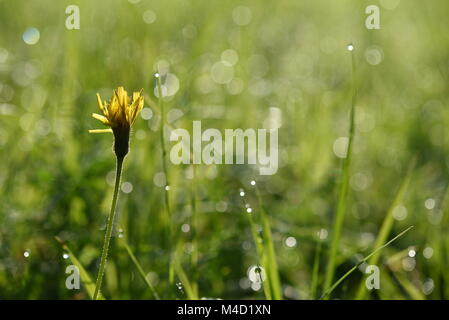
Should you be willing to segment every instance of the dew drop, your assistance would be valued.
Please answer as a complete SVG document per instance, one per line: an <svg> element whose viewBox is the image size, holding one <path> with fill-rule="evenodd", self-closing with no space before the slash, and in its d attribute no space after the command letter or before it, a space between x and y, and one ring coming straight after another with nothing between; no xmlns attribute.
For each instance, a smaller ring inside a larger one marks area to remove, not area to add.
<svg viewBox="0 0 449 320"><path fill-rule="evenodd" d="M431 247L427 247L423 250L423 254L426 259L430 259L432 256L434 251L433 250Z"/></svg>
<svg viewBox="0 0 449 320"><path fill-rule="evenodd" d="M347 46L347 50L351 52L352 50L353 52L354 48L353 44L348 44Z"/></svg>
<svg viewBox="0 0 449 320"><path fill-rule="evenodd" d="M188 224L183 224L181 227L182 232L187 233L190 231L190 225Z"/></svg>
<svg viewBox="0 0 449 320"><path fill-rule="evenodd" d="M23 33L22 37L24 42L29 45L33 45L37 43L39 41L40 37L40 33L38 29L36 28L29 28Z"/></svg>
<svg viewBox="0 0 449 320"><path fill-rule="evenodd" d="M24 251L23 255L26 259L27 258L30 256L30 253L27 249L26 251Z"/></svg>
<svg viewBox="0 0 449 320"><path fill-rule="evenodd" d="M296 238L295 238L291 236L290 236L288 237L287 237L285 241L285 245L290 248L291 248L296 246L297 242Z"/></svg>
<svg viewBox="0 0 449 320"><path fill-rule="evenodd" d="M63 255L63 259L65 259L65 260L69 258L69 254L65 253Z"/></svg>
<svg viewBox="0 0 449 320"><path fill-rule="evenodd" d="M251 282L256 283L260 283L266 280L266 275L265 271L263 267L256 265L254 265L250 267L247 272L248 278Z"/></svg>

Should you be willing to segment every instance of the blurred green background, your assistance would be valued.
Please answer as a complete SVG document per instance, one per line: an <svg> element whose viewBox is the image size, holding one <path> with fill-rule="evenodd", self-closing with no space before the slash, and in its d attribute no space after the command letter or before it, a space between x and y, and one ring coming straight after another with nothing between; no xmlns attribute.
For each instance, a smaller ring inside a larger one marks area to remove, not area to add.
<svg viewBox="0 0 449 320"><path fill-rule="evenodd" d="M155 103L153 73L160 72L168 94L165 103L169 125L191 130L192 120L201 120L204 128L251 128L278 127L280 167L275 176L260 176L254 166L240 165L196 166L192 183L192 167L169 165L173 236L180 250L179 258L188 277L197 277L200 297L230 299L263 298L263 289L248 280L248 269L258 263L244 203L248 203L258 212L255 189L249 182L255 180L270 219L284 299L315 299L322 293L345 141L348 134L351 85L351 58L345 46L354 42L358 91L356 126L347 210L337 262L337 279L373 249L374 241L412 160L416 159L404 197L390 212L395 218L388 239L412 224L416 227L383 251L380 258L381 288L367 296L374 299L444 299L449 297L449 276L444 269L448 262L447 211L444 201L448 180L448 141L446 131L449 120L448 102L449 50L447 1L387 0L172 1L120 0L96 1L0 0L0 299L88 299L84 286L79 290L67 290L65 269L72 261L55 239L56 235L66 243L91 275L95 278L112 194L115 168L111 135L90 135L87 130L100 127L90 114L98 111L95 96L98 91L105 100L119 84L129 91L144 89L147 103L133 130L130 153L127 158L118 208L118 230L112 242L103 291L108 299L152 299L152 295L141 278L120 241L126 240L161 297L187 298L180 279L177 288L168 284L169 247L164 226L164 183L159 135L160 115ZM333 293L333 298L354 299L363 273L357 270ZM367 30L365 8L373 3L381 9L381 30ZM69 31L65 26L67 5L79 5L81 29ZM191 268L192 239L197 235L198 270ZM196 193L197 226L193 229L191 198Z"/></svg>

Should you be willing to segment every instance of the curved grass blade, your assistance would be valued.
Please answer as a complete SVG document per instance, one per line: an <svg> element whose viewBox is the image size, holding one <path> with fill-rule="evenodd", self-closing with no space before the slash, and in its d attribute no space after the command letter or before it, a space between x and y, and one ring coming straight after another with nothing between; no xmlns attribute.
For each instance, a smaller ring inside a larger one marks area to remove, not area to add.
<svg viewBox="0 0 449 320"><path fill-rule="evenodd" d="M80 273L80 275L81 281L86 291L91 299L93 299L95 290L95 284L89 274L85 269L81 263L76 257L66 243L62 241L59 237L55 237L57 241L61 244L63 249L69 254L69 257L71 261L78 269ZM99 300L105 300L104 296L100 293L99 294L97 298Z"/></svg>
<svg viewBox="0 0 449 320"><path fill-rule="evenodd" d="M392 229L394 223L394 219L393 212L396 207L402 203L403 199L408 188L415 163L415 160L413 160L409 167L406 175L403 180L395 197L389 209L388 210L383 222L377 238L374 244L374 248L379 246L385 242ZM363 278L361 282L360 282L356 297L356 299L360 300L364 299L366 292L366 287L365 289ZM377 264L380 255L373 255L369 262L370 265Z"/></svg>
<svg viewBox="0 0 449 320"><path fill-rule="evenodd" d="M358 263L333 284L329 289L324 292L320 299L324 299L330 296L330 295L341 282L342 282L354 271L362 264L375 255L381 250L386 247L406 233L414 227L410 226L392 239L380 247L379 247L375 250L365 257Z"/></svg>

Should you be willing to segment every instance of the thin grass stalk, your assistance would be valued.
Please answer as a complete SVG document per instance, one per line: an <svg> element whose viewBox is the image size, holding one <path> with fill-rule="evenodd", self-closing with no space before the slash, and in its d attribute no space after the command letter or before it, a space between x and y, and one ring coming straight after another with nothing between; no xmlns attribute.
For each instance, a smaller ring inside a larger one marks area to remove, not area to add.
<svg viewBox="0 0 449 320"><path fill-rule="evenodd" d="M169 180L168 170L166 156L167 158L167 153L165 143L165 133L164 129L165 123L165 112L164 108L162 87L160 74L156 74L156 78L158 93L158 99L160 111L161 118L160 131L160 140L162 152L162 166L166 181L166 185L164 189L164 199L166 211L167 227L168 249L170 257L169 260L169 281L170 287L174 285L175 275L175 270L173 262L174 256L174 242L172 238L173 234L172 225L172 217L168 192L167 187L170 187Z"/></svg>
<svg viewBox="0 0 449 320"><path fill-rule="evenodd" d="M93 299L95 288L95 284L92 280L91 276L90 275L67 244L61 239L59 237L55 237L57 241L61 244L63 249L68 253L70 261L79 269L79 274L84 288L91 299ZM104 298L100 292L97 299L100 300L104 300Z"/></svg>
<svg viewBox="0 0 449 320"><path fill-rule="evenodd" d="M395 197L391 205L386 214L374 245L374 248L379 246L386 241L393 227L394 222L394 218L393 213L394 209L403 202L403 199L410 183L412 172L415 164L415 160L412 160L412 162L409 166L407 173L403 180ZM366 294L366 289L363 276L359 285L356 296L356 300L361 300L365 298ZM372 256L368 263L371 265L376 265L379 259L379 255L377 254Z"/></svg>
<svg viewBox="0 0 449 320"><path fill-rule="evenodd" d="M333 280L336 267L336 259L340 243L341 234L345 216L348 196L350 173L350 169L352 150L355 128L355 108L357 96L356 83L356 72L355 59L353 51L351 51L352 79L352 98L350 116L350 120L349 139L346 157L343 159L342 166L342 178L340 184L338 203L334 223L329 258L328 266L325 277L324 288L328 290Z"/></svg>
<svg viewBox="0 0 449 320"><path fill-rule="evenodd" d="M122 243L126 250L129 256L134 264L140 275L149 288L153 295L156 300L160 300L160 298L157 292L154 287L148 279L142 267L135 256L125 239L121 239Z"/></svg>
<svg viewBox="0 0 449 320"><path fill-rule="evenodd" d="M311 286L310 293L309 295L310 299L315 299L318 286L319 278L320 258L322 245L322 241L319 239L316 247L314 259L314 263L312 273Z"/></svg>
<svg viewBox="0 0 449 320"><path fill-rule="evenodd" d="M199 258L198 243L198 228L197 205L196 182L196 170L195 165L192 165L192 179L191 202L192 214L191 219L192 231L192 245L191 262L191 266L193 275L193 279L191 283L192 289L194 294L198 296L198 262Z"/></svg>
<svg viewBox="0 0 449 320"><path fill-rule="evenodd" d="M277 262L276 255L274 247L270 224L268 215L266 214L258 188L256 187L256 194L260 211L262 223L263 233L264 252L266 253L267 263L268 268L267 273L269 274L268 281L270 281L270 287L272 291L272 295L273 299L278 300L282 300L282 291Z"/></svg>
<svg viewBox="0 0 449 320"><path fill-rule="evenodd" d="M250 227L253 239L256 249L257 257L258 261L257 265L266 269L266 273L268 278L266 281L261 281L261 285L262 285L265 297L268 301L273 299L271 287L270 274L267 267L268 263L267 261L266 250L264 250L263 241L259 234L257 230L256 224L252 215L252 213L248 213L244 212L249 216Z"/></svg>
<svg viewBox="0 0 449 320"><path fill-rule="evenodd" d="M406 233L414 227L410 226L392 239L383 245L379 247L362 259L353 267L340 278L328 289L324 292L320 299L325 299L329 297L332 292L336 289L341 282L342 282L353 272L361 265L384 248L388 246L396 240L401 237Z"/></svg>
<svg viewBox="0 0 449 320"><path fill-rule="evenodd" d="M107 222L107 226L105 236L102 252L99 271L98 274L95 287L95 291L92 299L96 301L100 291L103 278L107 260L114 221L117 201L118 197L120 183L123 165L124 157L117 157L116 168L116 176L115 181L114 192L110 211Z"/></svg>

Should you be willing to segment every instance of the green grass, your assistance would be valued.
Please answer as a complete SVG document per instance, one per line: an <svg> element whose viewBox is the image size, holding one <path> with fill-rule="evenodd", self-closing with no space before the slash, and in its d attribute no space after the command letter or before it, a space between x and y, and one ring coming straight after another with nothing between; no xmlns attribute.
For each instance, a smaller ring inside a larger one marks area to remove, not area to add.
<svg viewBox="0 0 449 320"><path fill-rule="evenodd" d="M90 299L94 293L93 280L98 271L107 218L113 194L114 162L110 135L90 135L87 130L99 127L90 115L97 110L95 93L107 97L120 84L130 91L144 89L146 109L136 121L131 134L131 151L126 159L105 275L101 292L104 299L196 299L318 299L331 287L330 299L449 299L449 277L444 270L449 261L448 217L449 143L446 130L449 124L449 74L447 70L449 39L442 30L447 30L449 4L443 1L401 1L396 9L381 7L381 30L369 30L364 27L365 4L356 0L330 1L198 1L140 1L137 5L124 0L94 1L80 0L81 30L65 29L65 9L69 1L0 1L0 299ZM249 165L173 165L168 158L173 143L168 140L168 131L181 127L191 132L193 120L201 120L203 129L260 128L279 125L279 170L274 176L260 176L256 167ZM367 253L374 252L365 263L378 265L381 271L381 290L365 292L365 275L357 269L345 276ZM160 71L164 85L166 70L180 81L175 95L161 101L154 94L158 89L154 74ZM222 59L235 58L231 83L221 84L214 65ZM67 265L78 265L82 279L81 290L68 290L65 285ZM248 281L248 269L256 264L264 268L266 278L259 290ZM21 34L31 26L40 30L40 41L34 45L26 45ZM347 158L341 159L334 145L340 136L351 139ZM411 225L415 227L379 251L375 251ZM248 11L233 11L240 5L250 7L251 21L243 26ZM167 177L171 189L166 193L161 176ZM352 58L345 47L352 41L355 47ZM355 78L351 73L351 60L357 67ZM245 189L244 204L238 192ZM254 210L247 214L245 202ZM398 219L398 204L403 216Z"/></svg>
<svg viewBox="0 0 449 320"><path fill-rule="evenodd" d="M331 244L327 269L324 282L324 288L327 290L332 282L334 277L336 266L336 259L339 251L341 235L347 207L350 178L351 160L352 156L353 142L355 134L355 117L356 113L357 91L356 71L354 53L352 48L350 52L351 56L352 74L351 103L349 126L348 141L346 155L342 161L341 178L339 189L337 208L332 229L332 233Z"/></svg>

